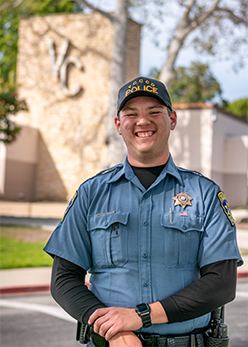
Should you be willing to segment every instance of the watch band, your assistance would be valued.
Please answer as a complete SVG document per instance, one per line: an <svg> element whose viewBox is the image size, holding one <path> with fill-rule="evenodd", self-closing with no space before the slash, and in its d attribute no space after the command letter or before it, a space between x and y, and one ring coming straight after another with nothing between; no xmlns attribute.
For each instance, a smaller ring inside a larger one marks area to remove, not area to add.
<svg viewBox="0 0 248 347"><path fill-rule="evenodd" d="M152 325L151 321L150 312L150 306L146 303L142 303L138 305L137 305L135 309L136 312L142 320L143 326L144 327L148 327Z"/></svg>

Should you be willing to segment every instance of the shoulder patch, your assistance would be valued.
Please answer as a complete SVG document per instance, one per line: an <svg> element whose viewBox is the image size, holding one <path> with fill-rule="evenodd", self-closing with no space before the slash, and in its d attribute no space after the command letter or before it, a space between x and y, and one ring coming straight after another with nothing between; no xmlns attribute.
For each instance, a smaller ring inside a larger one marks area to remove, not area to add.
<svg viewBox="0 0 248 347"><path fill-rule="evenodd" d="M231 212L230 208L223 192L221 190L217 195L217 196L220 201L221 206L223 210L230 222L233 227L235 224L235 222Z"/></svg>
<svg viewBox="0 0 248 347"><path fill-rule="evenodd" d="M63 217L61 221L61 224L64 220L64 219L67 214L69 210L72 206L76 199L78 195L77 190L74 195L70 201L64 213Z"/></svg>

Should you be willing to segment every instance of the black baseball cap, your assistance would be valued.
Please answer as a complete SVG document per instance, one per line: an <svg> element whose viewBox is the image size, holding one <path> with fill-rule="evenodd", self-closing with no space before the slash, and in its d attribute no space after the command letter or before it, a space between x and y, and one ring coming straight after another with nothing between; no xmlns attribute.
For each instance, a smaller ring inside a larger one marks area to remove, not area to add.
<svg viewBox="0 0 248 347"><path fill-rule="evenodd" d="M164 84L157 80L145 77L140 76L127 83L120 88L118 95L117 111L119 112L127 101L135 97L142 96L149 96L154 97L161 101L164 104L172 111L172 106L170 97L168 92Z"/></svg>

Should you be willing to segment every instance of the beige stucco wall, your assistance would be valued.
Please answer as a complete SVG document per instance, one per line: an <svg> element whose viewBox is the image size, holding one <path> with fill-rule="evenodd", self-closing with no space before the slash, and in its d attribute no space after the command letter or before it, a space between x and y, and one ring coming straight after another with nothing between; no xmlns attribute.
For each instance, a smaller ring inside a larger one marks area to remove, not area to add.
<svg viewBox="0 0 248 347"><path fill-rule="evenodd" d="M174 159L175 163L179 166L193 170L199 171L203 174L209 177L211 176L212 162L211 164L212 155L213 133L211 114L212 110L206 109L176 109L177 115L177 125L175 129L171 134L170 139L170 151Z"/></svg>
<svg viewBox="0 0 248 347"><path fill-rule="evenodd" d="M178 117L178 121L176 129L171 133L170 142L170 151L176 164L189 169L198 171L215 181L225 193L231 207L240 207L248 205L247 173L248 169L248 123L225 113L219 109L213 108L215 107L210 105L206 108L188 109L176 109Z"/></svg>
<svg viewBox="0 0 248 347"><path fill-rule="evenodd" d="M248 135L248 124L236 118L232 117L226 115L221 113L220 111L216 111L216 120L213 124L213 145L214 149L213 156L213 160L212 158L213 163L214 171L217 172L225 170L227 170L226 163L228 159L224 154L226 149L228 145L229 140L234 137L239 137L243 136ZM233 161L231 154L230 156L230 160ZM231 149L229 145L229 151ZM238 170L237 166L235 170Z"/></svg>
<svg viewBox="0 0 248 347"><path fill-rule="evenodd" d="M216 110L216 120L213 124L213 142L212 173L212 177L223 189L230 203L234 207L239 207L246 206L248 203L247 177L248 171L248 148L247 144L248 130L248 123L242 121L234 117L225 114L218 110Z"/></svg>
<svg viewBox="0 0 248 347"><path fill-rule="evenodd" d="M31 18L21 20L19 34L17 76L20 98L25 99L29 108L29 113L19 113L17 121L22 124L28 124L39 129L40 134L38 150L38 157L35 190L35 200L45 200L62 201L69 200L80 183L97 172L103 169L106 155L105 136L105 124L109 101L110 77L113 32L111 22L106 18L98 14L65 14ZM130 20L127 41L127 79L133 78L138 75L139 69L140 35L140 25ZM62 62L71 61L71 64L64 65L68 74L68 82L66 86L69 91L73 90L77 85L81 86L81 90L76 96L69 96L65 95L61 86L62 64L57 75L52 73L52 66L56 68L60 57ZM52 65L48 49L50 39L55 46L55 60L56 64ZM70 41L67 53L63 55L62 49L66 39Z"/></svg>

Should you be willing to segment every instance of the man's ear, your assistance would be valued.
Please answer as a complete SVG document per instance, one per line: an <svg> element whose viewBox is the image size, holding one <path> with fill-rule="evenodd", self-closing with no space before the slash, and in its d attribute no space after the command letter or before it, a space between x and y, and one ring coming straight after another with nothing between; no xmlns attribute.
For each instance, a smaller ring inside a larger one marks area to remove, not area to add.
<svg viewBox="0 0 248 347"><path fill-rule="evenodd" d="M170 129L173 130L175 129L177 122L177 115L175 111L173 109L170 116L171 124Z"/></svg>
<svg viewBox="0 0 248 347"><path fill-rule="evenodd" d="M117 130L120 136L121 134L122 136L121 129L120 122L118 118L116 116L115 121L115 125Z"/></svg>

